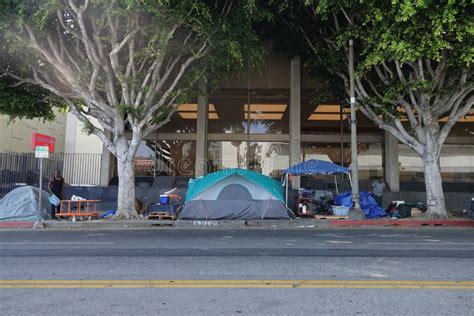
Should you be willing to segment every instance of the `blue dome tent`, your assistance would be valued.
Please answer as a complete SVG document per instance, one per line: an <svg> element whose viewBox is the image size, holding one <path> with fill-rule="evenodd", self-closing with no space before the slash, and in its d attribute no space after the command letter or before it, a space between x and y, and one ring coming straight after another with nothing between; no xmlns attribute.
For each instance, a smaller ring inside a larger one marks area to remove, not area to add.
<svg viewBox="0 0 474 316"><path fill-rule="evenodd" d="M283 191L280 183L264 175L250 170L240 169L227 169L218 171L199 178L190 180L188 190L185 199L185 204L179 215L180 219L204 219L208 220L225 219L290 219L286 208Z"/></svg>

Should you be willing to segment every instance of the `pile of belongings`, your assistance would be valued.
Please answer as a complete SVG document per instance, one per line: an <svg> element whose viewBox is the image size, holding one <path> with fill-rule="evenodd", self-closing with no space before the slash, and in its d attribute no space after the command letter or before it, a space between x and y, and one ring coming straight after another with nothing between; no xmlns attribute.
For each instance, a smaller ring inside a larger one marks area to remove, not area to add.
<svg viewBox="0 0 474 316"><path fill-rule="evenodd" d="M388 216L392 217L393 218L405 218L414 216L418 215L427 211L427 206L420 202L419 202L415 204L401 203L399 204L391 203L388 207L386 211Z"/></svg>
<svg viewBox="0 0 474 316"><path fill-rule="evenodd" d="M371 192L360 192L360 206L364 212L366 218L370 219L371 218L379 218L387 216L387 214L383 208L379 206L370 193ZM339 206L353 207L352 196L352 192L345 192L337 195L334 200L334 205Z"/></svg>
<svg viewBox="0 0 474 316"><path fill-rule="evenodd" d="M465 213L467 212L469 218L473 220L474 220L474 198L471 198L470 205L467 209L462 212L466 212Z"/></svg>

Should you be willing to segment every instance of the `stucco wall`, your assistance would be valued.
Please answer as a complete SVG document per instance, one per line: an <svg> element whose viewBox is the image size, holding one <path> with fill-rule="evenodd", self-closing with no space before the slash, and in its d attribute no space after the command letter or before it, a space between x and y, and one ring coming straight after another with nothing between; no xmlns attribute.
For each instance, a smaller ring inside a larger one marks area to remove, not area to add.
<svg viewBox="0 0 474 316"><path fill-rule="evenodd" d="M28 120L16 120L13 122L9 123L9 117L0 114L0 151L21 152L32 152L31 145L32 133L36 132L52 136L56 138L55 147L57 152L64 152L65 140L66 118L67 113L56 111L56 117L54 121L50 122L44 122L38 119Z"/></svg>

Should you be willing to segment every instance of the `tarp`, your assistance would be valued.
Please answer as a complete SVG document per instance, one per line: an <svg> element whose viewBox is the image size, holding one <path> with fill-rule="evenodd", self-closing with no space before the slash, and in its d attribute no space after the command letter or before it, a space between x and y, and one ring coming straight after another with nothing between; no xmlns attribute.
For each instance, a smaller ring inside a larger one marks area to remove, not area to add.
<svg viewBox="0 0 474 316"><path fill-rule="evenodd" d="M360 192L360 206L364 213L366 218L376 218L385 217L387 214L383 208L379 207L377 203L369 192ZM352 192L344 192L336 196L334 200L334 204L342 206L352 207L353 204L352 199Z"/></svg>
<svg viewBox="0 0 474 316"><path fill-rule="evenodd" d="M287 169L285 173L294 175L311 174L327 174L325 175L331 174L342 173L349 174L349 169L333 163L327 161L312 159L297 164Z"/></svg>
<svg viewBox="0 0 474 316"><path fill-rule="evenodd" d="M234 168L230 169L226 169L211 173L205 176L189 180L188 190L185 199L185 203L191 200L207 189L229 177L237 175L255 184L268 192L274 197L284 203L284 197L282 188L280 183L266 176L251 170Z"/></svg>
<svg viewBox="0 0 474 316"><path fill-rule="evenodd" d="M238 169L225 169L190 181L183 209L179 214L179 218L184 219L216 220L221 219L290 219L284 203L283 194L283 190L280 183L266 176L250 170Z"/></svg>
<svg viewBox="0 0 474 316"><path fill-rule="evenodd" d="M42 203L41 212L39 209L39 189L31 186L22 186L11 191L0 200L0 221L34 221L44 219L50 219L50 215L49 213L51 206L48 200L50 195L47 191L42 191Z"/></svg>

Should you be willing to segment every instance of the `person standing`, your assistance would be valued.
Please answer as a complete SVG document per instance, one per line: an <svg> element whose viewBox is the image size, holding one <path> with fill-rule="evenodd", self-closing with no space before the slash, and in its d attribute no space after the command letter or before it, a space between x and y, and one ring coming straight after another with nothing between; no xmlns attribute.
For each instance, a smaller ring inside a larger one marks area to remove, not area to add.
<svg viewBox="0 0 474 316"><path fill-rule="evenodd" d="M386 187L385 180L384 182L384 177L380 177L380 178L372 183L371 188L371 192L373 197L379 206L382 206L383 194Z"/></svg>
<svg viewBox="0 0 474 316"><path fill-rule="evenodd" d="M56 195L60 201L61 199L62 201L64 194L64 179L61 175L60 171L56 170L53 175L50 179L48 185L48 189L50 193ZM56 206L56 205L51 204L51 218L55 220L55 214L60 211L60 205Z"/></svg>

